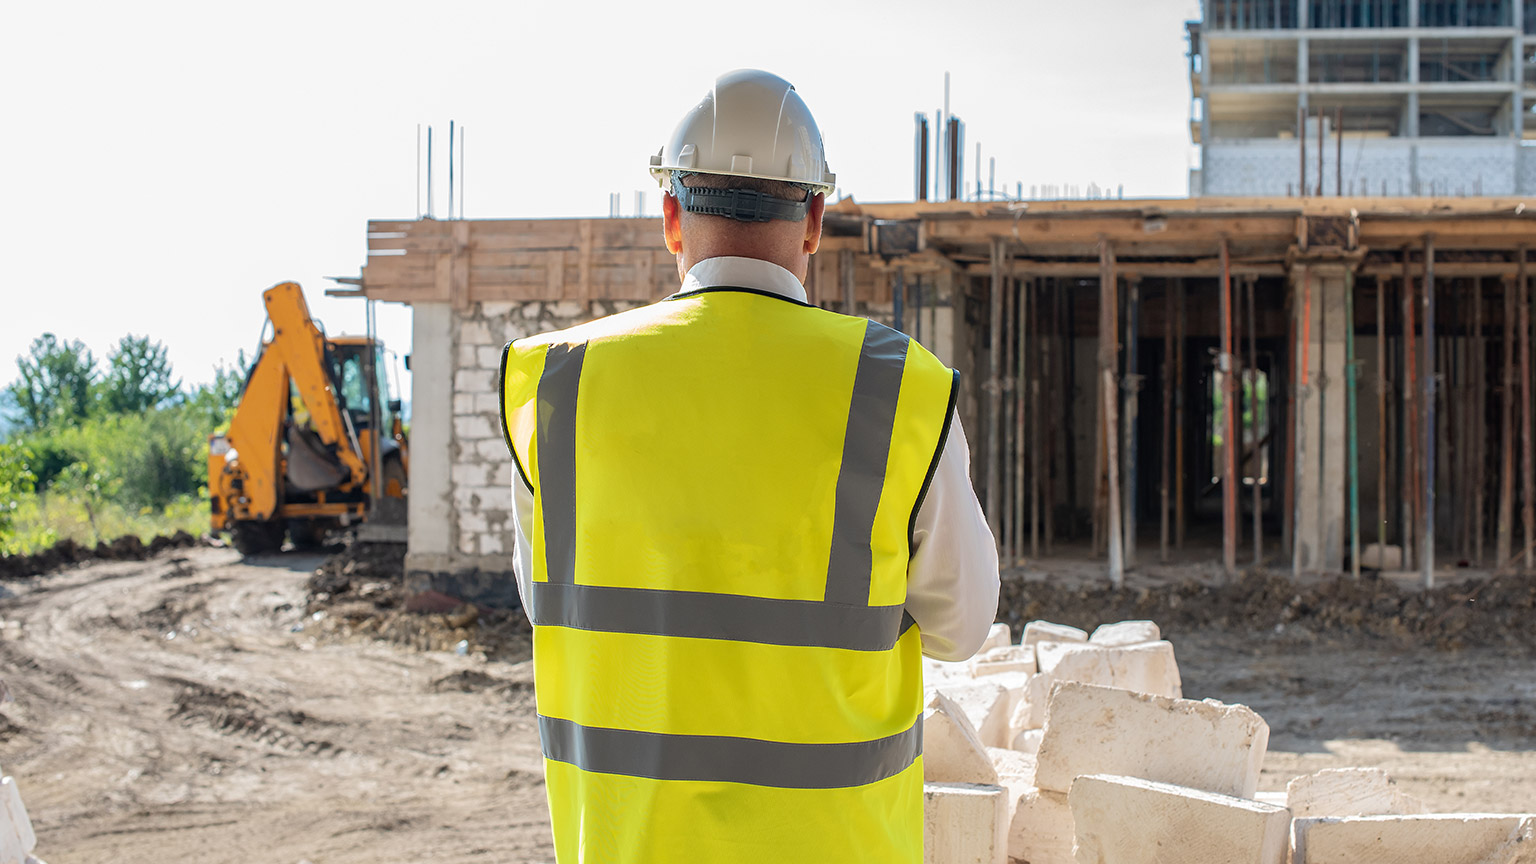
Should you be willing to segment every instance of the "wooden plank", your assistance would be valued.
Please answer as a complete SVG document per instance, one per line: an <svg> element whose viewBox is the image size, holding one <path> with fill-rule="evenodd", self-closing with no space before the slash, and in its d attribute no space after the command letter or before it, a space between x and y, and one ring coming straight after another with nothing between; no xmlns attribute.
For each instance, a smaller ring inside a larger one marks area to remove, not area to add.
<svg viewBox="0 0 1536 864"><path fill-rule="evenodd" d="M564 296L564 282L567 253L563 250L551 250L543 253L547 292L546 297L551 298L560 298Z"/></svg>
<svg viewBox="0 0 1536 864"><path fill-rule="evenodd" d="M455 309L466 309L469 304L469 265L470 261L469 242L469 224L459 220L452 227L453 246L450 256L450 302Z"/></svg>
<svg viewBox="0 0 1536 864"><path fill-rule="evenodd" d="M581 220L579 228L580 247L579 245L577 288L575 299L585 306L593 300L592 285L593 233L592 220Z"/></svg>

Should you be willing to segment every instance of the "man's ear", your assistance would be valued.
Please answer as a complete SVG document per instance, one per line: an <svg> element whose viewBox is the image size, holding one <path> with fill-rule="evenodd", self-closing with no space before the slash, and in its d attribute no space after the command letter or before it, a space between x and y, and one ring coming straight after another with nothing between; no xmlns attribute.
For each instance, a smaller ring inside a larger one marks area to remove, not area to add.
<svg viewBox="0 0 1536 864"><path fill-rule="evenodd" d="M680 220L680 208L677 198L672 194L664 193L662 202L663 206L663 219L664 241L668 252L675 255L682 251L682 238ZM818 217L818 233L819 231L819 215Z"/></svg>
<svg viewBox="0 0 1536 864"><path fill-rule="evenodd" d="M808 205L808 212L805 221L805 234L803 250L807 255L814 254L819 247L822 230L825 201L825 194L818 194L812 197Z"/></svg>

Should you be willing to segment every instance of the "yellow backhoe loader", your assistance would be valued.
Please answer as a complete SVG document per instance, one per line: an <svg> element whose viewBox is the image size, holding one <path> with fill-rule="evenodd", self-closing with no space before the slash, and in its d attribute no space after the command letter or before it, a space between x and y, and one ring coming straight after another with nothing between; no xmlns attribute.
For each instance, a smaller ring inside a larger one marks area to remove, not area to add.
<svg viewBox="0 0 1536 864"><path fill-rule="evenodd" d="M298 547L320 545L329 529L357 524L404 527L408 453L398 400L389 396L381 344L364 337L328 337L311 317L299 284L285 282L263 292L270 330L248 374L236 412L225 435L211 435L208 455L211 523L214 532L229 531L239 552L251 555L280 550L285 534Z"/></svg>

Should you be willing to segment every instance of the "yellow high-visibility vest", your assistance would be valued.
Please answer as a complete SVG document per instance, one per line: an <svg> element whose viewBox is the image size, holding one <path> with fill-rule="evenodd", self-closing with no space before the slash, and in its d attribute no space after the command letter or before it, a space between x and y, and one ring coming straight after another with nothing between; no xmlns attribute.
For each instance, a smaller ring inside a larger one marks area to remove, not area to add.
<svg viewBox="0 0 1536 864"><path fill-rule="evenodd" d="M503 423L521 478L534 492L531 595L524 598L533 625L536 697L555 847L560 862L796 862L920 862L923 854L920 633L904 610L912 523L948 430L959 377L920 345L888 327L750 289L712 288L507 346L503 362Z"/></svg>

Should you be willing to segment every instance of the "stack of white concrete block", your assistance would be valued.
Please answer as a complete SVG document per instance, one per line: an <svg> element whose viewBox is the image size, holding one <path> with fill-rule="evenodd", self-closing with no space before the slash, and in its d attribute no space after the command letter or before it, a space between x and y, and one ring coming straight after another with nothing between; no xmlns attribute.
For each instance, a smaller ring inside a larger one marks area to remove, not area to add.
<svg viewBox="0 0 1536 864"><path fill-rule="evenodd" d="M22 801L15 779L9 776L0 777L0 864L45 864L31 855L36 846L36 837L26 809Z"/></svg>
<svg viewBox="0 0 1536 864"><path fill-rule="evenodd" d="M1261 864L1356 864L1420 860L1472 864L1536 864L1536 816L1429 815L1378 769L1333 770L1295 779L1283 795L1256 793L1270 730L1262 718L1246 706L1183 699L1172 651L1151 622L1122 622L1101 627L1092 634L1044 622L1032 622L1016 647L1001 624L977 657L965 664L928 664L929 699L924 714L924 762L926 786L926 861L937 864L1147 864L1158 862Z"/></svg>

